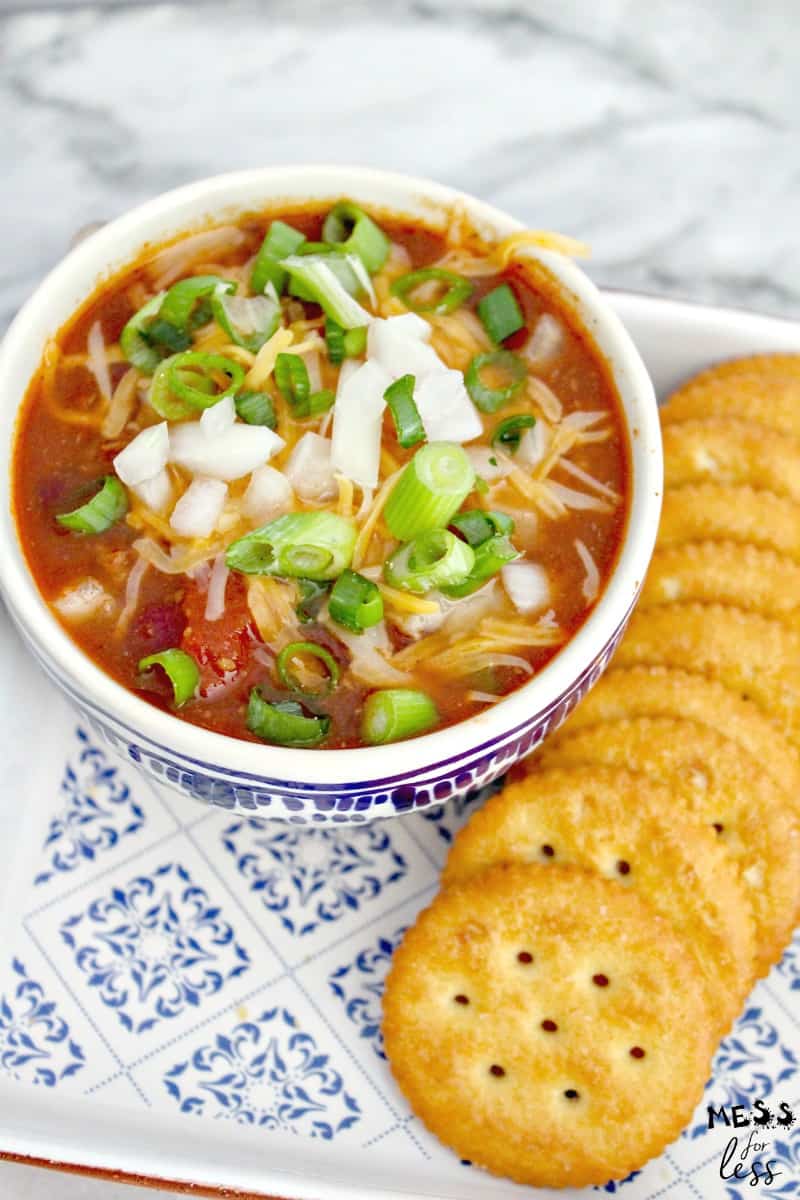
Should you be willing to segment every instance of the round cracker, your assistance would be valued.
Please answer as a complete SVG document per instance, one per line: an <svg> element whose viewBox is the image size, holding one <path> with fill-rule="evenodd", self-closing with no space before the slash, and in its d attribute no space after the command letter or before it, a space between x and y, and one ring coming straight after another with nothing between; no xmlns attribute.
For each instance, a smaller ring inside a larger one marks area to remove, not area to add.
<svg viewBox="0 0 800 1200"><path fill-rule="evenodd" d="M660 1152L688 1122L708 1075L712 1043L701 978L697 966L673 928L633 891L577 867L498 866L469 881L441 892L405 936L394 957L385 992L383 1030L387 1055L398 1085L425 1126L461 1156L490 1171L533 1186L581 1186L622 1177ZM544 1030L543 1020L558 1026Z"/></svg>
<svg viewBox="0 0 800 1200"><path fill-rule="evenodd" d="M753 702L742 698L719 682L688 671L656 666L612 669L602 677L552 738L549 745L589 725L635 717L667 717L691 720L709 726L736 743L755 758L776 783L783 788L788 800L800 810L800 757L793 746Z"/></svg>
<svg viewBox="0 0 800 1200"><path fill-rule="evenodd" d="M500 862L568 863L591 869L634 889L675 926L698 962L703 976L710 1011L718 1022L716 1034L722 1038L735 1018L753 979L755 949L752 912L735 867L713 830L684 808L674 805L670 790L652 779L618 768L591 766L534 771L492 797L457 835L444 867L443 884L458 883Z"/></svg>
<svg viewBox="0 0 800 1200"><path fill-rule="evenodd" d="M673 666L705 674L720 681L743 697L753 701L781 727L795 746L800 745L800 634L781 623L731 606L685 603L634 612L613 661L616 666L653 665Z"/></svg>
<svg viewBox="0 0 800 1200"><path fill-rule="evenodd" d="M638 604L642 609L671 603L693 601L734 605L800 629L800 564L785 556L749 545L739 545L734 542L706 541L658 548L652 559Z"/></svg>
<svg viewBox="0 0 800 1200"><path fill-rule="evenodd" d="M706 481L764 488L800 503L800 439L791 438L754 423L728 418L713 418L690 420L663 428L664 473L667 486L674 487Z"/></svg>
<svg viewBox="0 0 800 1200"><path fill-rule="evenodd" d="M741 486L707 483L665 489L658 538L658 546L676 545L695 540L719 539L752 544L788 556L800 563L800 505L770 491Z"/></svg>
<svg viewBox="0 0 800 1200"><path fill-rule="evenodd" d="M590 726L543 750L538 761L545 767L590 764L631 767L666 783L674 797L718 833L719 841L733 859L752 909L756 931L755 971L762 975L779 959L792 934L800 907L800 823L782 791L746 752L711 728L690 721L662 718L636 718Z"/></svg>
<svg viewBox="0 0 800 1200"><path fill-rule="evenodd" d="M721 417L734 417L762 424L783 433L800 438L800 355L769 354L746 357L720 363L696 375L670 396L660 411L662 424L666 425L694 418Z"/></svg>

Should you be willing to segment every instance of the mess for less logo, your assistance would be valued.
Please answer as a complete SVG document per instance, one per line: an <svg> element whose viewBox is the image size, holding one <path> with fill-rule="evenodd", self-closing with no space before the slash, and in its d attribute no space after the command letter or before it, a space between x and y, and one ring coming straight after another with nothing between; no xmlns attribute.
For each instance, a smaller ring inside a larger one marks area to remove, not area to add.
<svg viewBox="0 0 800 1200"><path fill-rule="evenodd" d="M749 1129L749 1134L733 1134L727 1143L720 1163L719 1172L722 1180L747 1182L753 1187L760 1183L767 1188L783 1173L775 1158L770 1158L771 1141L762 1137L762 1131L775 1128L787 1130L795 1124L795 1116L789 1105L781 1101L774 1110L760 1100L756 1100L749 1111L744 1105L707 1107L709 1130L720 1125L739 1130Z"/></svg>

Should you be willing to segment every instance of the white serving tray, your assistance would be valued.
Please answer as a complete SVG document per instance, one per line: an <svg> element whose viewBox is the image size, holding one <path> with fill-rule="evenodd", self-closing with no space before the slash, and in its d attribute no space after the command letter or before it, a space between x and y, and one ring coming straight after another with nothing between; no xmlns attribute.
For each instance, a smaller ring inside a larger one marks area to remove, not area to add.
<svg viewBox="0 0 800 1200"><path fill-rule="evenodd" d="M0 760L4 766L0 807L0 1016L0 1154L230 1197L239 1194L309 1200L509 1199L533 1193L465 1166L422 1130L393 1084L379 1045L380 987L396 938L433 894L447 845L467 814L452 806L364 827L313 829L252 825L246 817L204 809L152 785L96 745L25 653L0 609ZM800 941L756 989L736 1029L720 1049L705 1103L788 1103L800 1117ZM662 394L685 376L718 358L761 350L800 350L800 327L791 322L614 292L610 298L632 333ZM682 1138L634 1178L596 1191L619 1192L628 1200L696 1197L738 1200L758 1193L745 1180L722 1182L718 1168L731 1131L707 1128L703 1104ZM779 1175L764 1196L800 1196L800 1133L797 1126L764 1133Z"/></svg>

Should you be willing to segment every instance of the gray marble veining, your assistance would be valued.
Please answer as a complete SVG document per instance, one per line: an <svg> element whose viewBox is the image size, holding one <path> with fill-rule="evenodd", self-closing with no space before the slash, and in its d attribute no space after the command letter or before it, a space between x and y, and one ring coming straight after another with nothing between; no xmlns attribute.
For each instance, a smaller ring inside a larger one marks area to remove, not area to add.
<svg viewBox="0 0 800 1200"><path fill-rule="evenodd" d="M428 174L488 198L533 225L558 228L592 242L591 272L604 283L800 315L800 169L796 75L800 28L795 0L651 0L646 4L623 0L417 0L319 0L308 2L228 0L214 4L39 8L0 15L0 147L4 254L0 267L0 321L3 325L65 248L74 229L99 217L110 217L168 187L217 171L268 162L351 161Z"/></svg>

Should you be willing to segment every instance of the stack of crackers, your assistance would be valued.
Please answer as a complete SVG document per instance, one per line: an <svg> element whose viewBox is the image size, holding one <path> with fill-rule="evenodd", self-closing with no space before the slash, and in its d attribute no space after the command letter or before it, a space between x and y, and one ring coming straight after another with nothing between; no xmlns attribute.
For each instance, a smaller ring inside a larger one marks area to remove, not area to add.
<svg viewBox="0 0 800 1200"><path fill-rule="evenodd" d="M689 381L663 408L666 490L659 539L643 594L611 669L553 739L460 831L444 868L441 893L407 933L395 957L383 1003L387 1055L399 1085L424 1123L463 1158L525 1184L555 1186L601 1184L637 1169L680 1134L701 1096L714 1049L735 1018L755 980L781 956L800 910L800 356L762 356L723 364Z"/></svg>

